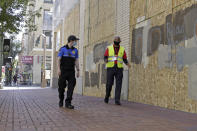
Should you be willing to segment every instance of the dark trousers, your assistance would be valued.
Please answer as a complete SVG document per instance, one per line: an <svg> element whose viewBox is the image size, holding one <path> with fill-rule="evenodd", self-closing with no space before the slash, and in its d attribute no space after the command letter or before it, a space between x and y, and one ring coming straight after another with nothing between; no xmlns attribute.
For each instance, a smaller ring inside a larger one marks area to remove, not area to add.
<svg viewBox="0 0 197 131"><path fill-rule="evenodd" d="M118 102L120 101L121 91L122 86L123 72L123 68L117 68L117 66L116 66L112 68L108 68L107 71L107 79L106 90L106 94L105 98L109 98L111 93L112 88L114 81L114 76L116 80L115 96L115 99L116 103L118 100Z"/></svg>
<svg viewBox="0 0 197 131"><path fill-rule="evenodd" d="M65 71L67 72L62 72L60 76L59 75L59 79L58 83L59 87L58 91L59 93L59 97L60 101L63 101L64 99L64 94L66 86L68 86L67 94L66 103L67 104L71 104L73 93L74 89L76 84L75 71Z"/></svg>

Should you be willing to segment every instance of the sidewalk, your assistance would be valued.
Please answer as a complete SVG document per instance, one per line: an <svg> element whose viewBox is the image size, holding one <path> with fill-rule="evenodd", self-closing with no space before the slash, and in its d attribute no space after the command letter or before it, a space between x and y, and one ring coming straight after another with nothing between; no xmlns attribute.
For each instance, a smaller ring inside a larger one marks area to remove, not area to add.
<svg viewBox="0 0 197 131"><path fill-rule="evenodd" d="M197 114L186 113L177 111L169 110L162 108L129 102L122 102L123 106L115 106L113 100L110 101L110 104L106 104L103 102L103 98L99 98L76 95L74 97L73 103L75 106L75 110L61 109L58 106L58 97L57 90L48 88L49 89L44 89L24 90L20 89L10 90L0 90L0 131L197 131Z"/></svg>

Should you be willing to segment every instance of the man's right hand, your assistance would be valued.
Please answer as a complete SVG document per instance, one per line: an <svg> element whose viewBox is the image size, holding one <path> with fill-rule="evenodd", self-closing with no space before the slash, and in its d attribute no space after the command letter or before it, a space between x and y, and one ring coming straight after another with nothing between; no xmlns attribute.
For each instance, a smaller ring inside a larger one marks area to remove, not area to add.
<svg viewBox="0 0 197 131"><path fill-rule="evenodd" d="M58 69L58 76L62 75L61 74L61 70Z"/></svg>

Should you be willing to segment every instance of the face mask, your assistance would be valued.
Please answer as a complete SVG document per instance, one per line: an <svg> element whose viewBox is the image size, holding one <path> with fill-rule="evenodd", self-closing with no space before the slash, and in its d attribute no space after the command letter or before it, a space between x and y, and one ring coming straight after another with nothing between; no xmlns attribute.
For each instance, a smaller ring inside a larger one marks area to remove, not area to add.
<svg viewBox="0 0 197 131"><path fill-rule="evenodd" d="M114 41L115 46L116 45L119 45L120 43L121 42Z"/></svg>
<svg viewBox="0 0 197 131"><path fill-rule="evenodd" d="M77 44L77 42L75 40L73 43L73 46L76 46Z"/></svg>

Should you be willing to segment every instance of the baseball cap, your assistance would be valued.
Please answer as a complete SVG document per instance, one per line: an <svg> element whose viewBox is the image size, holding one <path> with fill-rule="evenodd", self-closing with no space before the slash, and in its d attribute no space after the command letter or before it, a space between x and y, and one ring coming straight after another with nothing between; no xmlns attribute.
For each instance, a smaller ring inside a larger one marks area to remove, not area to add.
<svg viewBox="0 0 197 131"><path fill-rule="evenodd" d="M68 38L68 42L78 40L80 39L78 38L74 35L70 35Z"/></svg>

